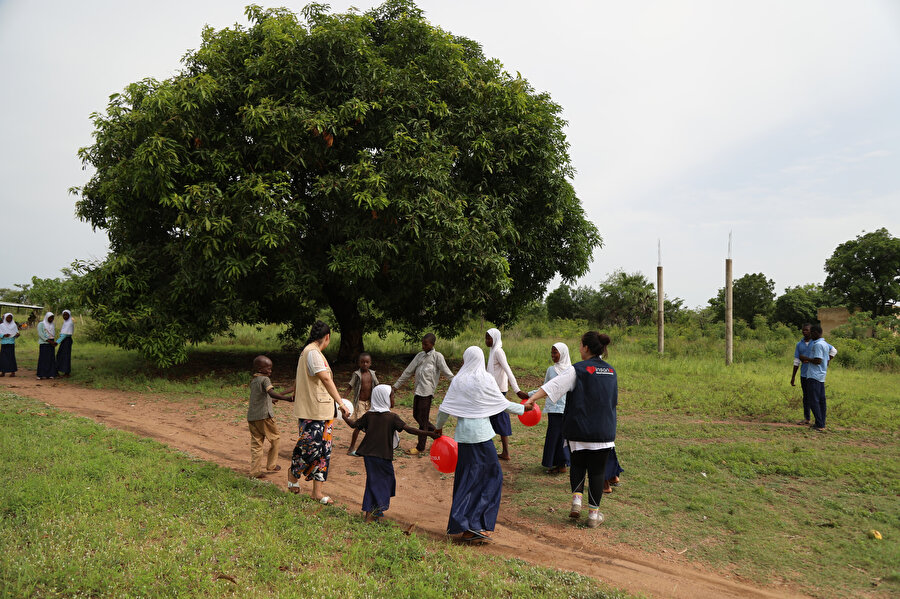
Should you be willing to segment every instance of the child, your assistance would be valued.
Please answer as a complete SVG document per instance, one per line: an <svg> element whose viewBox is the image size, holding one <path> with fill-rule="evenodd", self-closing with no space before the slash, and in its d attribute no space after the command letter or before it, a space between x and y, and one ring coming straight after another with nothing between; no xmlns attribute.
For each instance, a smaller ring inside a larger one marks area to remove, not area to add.
<svg viewBox="0 0 900 599"><path fill-rule="evenodd" d="M281 470L280 466L276 464L280 439L280 435L274 418L273 403L279 400L293 402L293 388L286 390L286 395L276 394L269 378L272 372L273 365L271 360L263 354L255 358L253 362L254 377L250 384L250 396L247 416L248 424L251 435L251 456L250 477L263 478L267 472L276 472ZM262 458L264 442L269 439L270 447L267 457L266 472L262 468Z"/></svg>
<svg viewBox="0 0 900 599"><path fill-rule="evenodd" d="M565 409L565 393L556 402L549 398L544 405L548 420L542 460L542 466L548 469L547 474L565 473L570 462L570 453L562 435L563 421L563 416ZM546 370L544 384L572 367L570 359L569 349L565 343L560 342L551 346L550 355L553 364Z"/></svg>
<svg viewBox="0 0 900 599"><path fill-rule="evenodd" d="M351 377L348 388L348 392L352 393L353 412L359 415L361 406L364 413L369 410L371 398L371 391L379 384L374 370L370 370L372 359L370 353L364 352L358 356L358 368ZM359 433L358 429L353 431L349 448L347 454L353 456L358 456L354 449Z"/></svg>
<svg viewBox="0 0 900 599"><path fill-rule="evenodd" d="M485 335L485 344L490 349L486 368L488 373L492 375L496 382L501 393L505 396L509 388L521 399L528 399L528 394L520 390L515 377L510 368L504 351L502 347L501 332L495 328L490 328ZM508 413L504 412L491 416L490 421L496 434L500 435L502 450L498 458L505 461L510 461L508 438L512 433L511 423Z"/></svg>
<svg viewBox="0 0 900 599"><path fill-rule="evenodd" d="M391 386L387 385L378 385L371 392L371 406L367 412L357 419L345 417L345 423L358 430L365 430L366 434L357 451L364 459L367 478L362 504L366 522L378 521L389 508L390 498L395 495L396 483L392 461L393 457L393 438L396 431L403 430L411 434L426 435L436 439L439 435L435 432L422 430L406 425L399 416L390 411Z"/></svg>
<svg viewBox="0 0 900 599"><path fill-rule="evenodd" d="M430 413L433 396L442 372L451 381L454 376L441 353L434 350L436 339L434 333L427 333L422 339L422 351L417 354L392 387L397 391L411 376L415 375L415 381L413 411L413 416L420 428L425 431L433 430L433 426L430 421ZM418 439L416 447L409 450L410 455L418 455L425 451L427 435L421 434Z"/></svg>

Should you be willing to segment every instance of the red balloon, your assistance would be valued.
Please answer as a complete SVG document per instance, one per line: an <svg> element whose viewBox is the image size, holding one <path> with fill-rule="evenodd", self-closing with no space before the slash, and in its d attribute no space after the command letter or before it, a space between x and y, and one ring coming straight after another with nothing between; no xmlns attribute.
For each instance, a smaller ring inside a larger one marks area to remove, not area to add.
<svg viewBox="0 0 900 599"><path fill-rule="evenodd" d="M458 449L456 441L449 437L442 435L432 443L430 454L430 458L435 467L442 473L454 473L456 467L458 455Z"/></svg>
<svg viewBox="0 0 900 599"><path fill-rule="evenodd" d="M541 418L541 411L539 405L535 403L534 405L534 409L530 411L526 411L523 415L519 415L518 418L522 424L529 427L537 424ZM521 400L523 404L529 400Z"/></svg>

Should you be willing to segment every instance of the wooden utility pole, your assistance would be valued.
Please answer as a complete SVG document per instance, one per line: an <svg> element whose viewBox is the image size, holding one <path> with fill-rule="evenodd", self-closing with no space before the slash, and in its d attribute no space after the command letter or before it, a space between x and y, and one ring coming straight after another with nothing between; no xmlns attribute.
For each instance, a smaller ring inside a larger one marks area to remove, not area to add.
<svg viewBox="0 0 900 599"><path fill-rule="evenodd" d="M663 279L663 269L661 259L661 241L658 239L658 256L657 279L658 320L658 352L661 356L664 352L664 302Z"/></svg>
<svg viewBox="0 0 900 599"><path fill-rule="evenodd" d="M730 231L728 245L728 252L726 260L725 304L725 361L726 365L731 365L733 361L733 278L732 255L732 235Z"/></svg>

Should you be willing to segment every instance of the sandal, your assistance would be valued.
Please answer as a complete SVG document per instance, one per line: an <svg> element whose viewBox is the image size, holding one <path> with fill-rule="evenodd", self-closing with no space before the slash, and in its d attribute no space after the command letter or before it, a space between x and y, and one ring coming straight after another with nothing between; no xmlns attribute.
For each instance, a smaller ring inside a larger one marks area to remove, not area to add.
<svg viewBox="0 0 900 599"><path fill-rule="evenodd" d="M331 505L334 503L330 497L328 496L323 496L322 498L317 501L323 505Z"/></svg>
<svg viewBox="0 0 900 599"><path fill-rule="evenodd" d="M288 491L294 494L300 494L300 484L299 480L295 482L288 480L287 485Z"/></svg>

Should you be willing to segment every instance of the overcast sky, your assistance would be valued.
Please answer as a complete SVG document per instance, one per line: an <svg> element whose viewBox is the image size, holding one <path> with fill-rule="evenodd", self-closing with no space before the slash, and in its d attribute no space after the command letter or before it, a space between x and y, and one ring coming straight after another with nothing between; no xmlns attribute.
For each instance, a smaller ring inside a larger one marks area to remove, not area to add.
<svg viewBox="0 0 900 599"><path fill-rule="evenodd" d="M824 281L823 264L838 244L883 226L900 236L900 2L894 0L836 1L559 1L423 0L418 3L433 24L481 43L487 56L498 58L510 73L518 72L562 106L576 174L574 184L586 211L604 236L605 246L596 253L590 274L578 283L594 285L616 268L641 272L655 281L657 240L661 238L667 295L684 298L688 306L704 305L723 284L728 235L733 230L735 277L759 271L774 279L779 295L787 286ZM90 112L104 110L109 95L144 77L165 78L175 73L186 50L198 48L204 24L219 28L245 22L242 3L228 0L157 0L153 2L0 0L0 200L3 228L1 287L30 281L31 276L54 277L75 259L103 258L107 250L107 238L74 218L74 198L66 191L89 180L75 152L92 142ZM336 12L354 5L364 10L379 2L331 2ZM305 2L263 3L299 11Z"/></svg>

